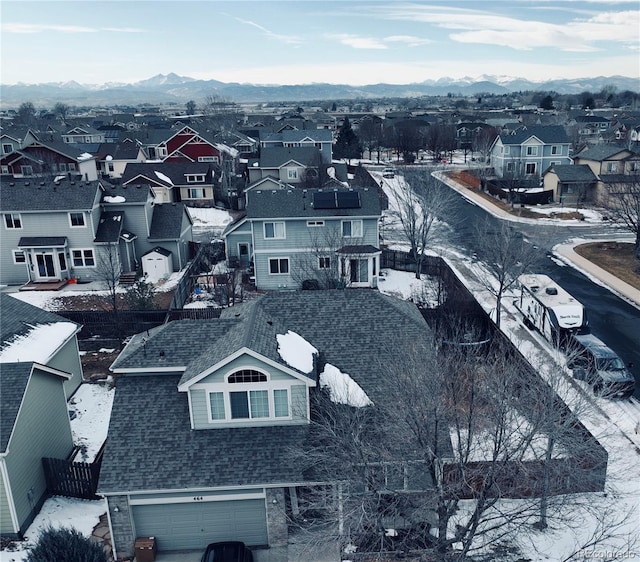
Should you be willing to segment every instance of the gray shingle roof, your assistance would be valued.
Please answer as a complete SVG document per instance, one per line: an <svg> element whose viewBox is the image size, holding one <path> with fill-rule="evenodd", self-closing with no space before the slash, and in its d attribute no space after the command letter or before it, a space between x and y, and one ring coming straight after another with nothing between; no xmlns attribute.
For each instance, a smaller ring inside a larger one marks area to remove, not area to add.
<svg viewBox="0 0 640 562"><path fill-rule="evenodd" d="M261 150L259 162L261 168L278 168L291 161L297 162L305 166L310 166L317 165L320 161L320 153L318 149L314 147L297 147L293 148L283 147L268 147Z"/></svg>
<svg viewBox="0 0 640 562"><path fill-rule="evenodd" d="M430 349L429 339L430 331L417 308L413 304L367 289L350 290L279 292L267 294L254 301L226 309L219 320L173 322L150 334L147 344L147 359L142 356L141 343L121 361L121 365L149 364L157 354L156 339L175 350L166 355L165 364L182 362L199 354L191 363L199 369L209 366L225 353L247 346L282 364L277 351L276 335L291 329L319 349L325 360L351 376L365 391L374 402L384 400L388 394L388 380L382 363L398 364L408 349L421 344ZM101 493L143 490L167 490L294 483L303 481L303 476L288 458L290 448L303 442L310 426L282 426L197 430L191 430L187 396L177 391L180 375L124 376L118 379L99 487ZM220 326L220 335L216 335L214 324Z"/></svg>
<svg viewBox="0 0 640 562"><path fill-rule="evenodd" d="M19 409L33 366L33 362L26 362L22 363L0 363L0 452L5 453L16 420Z"/></svg>
<svg viewBox="0 0 640 562"><path fill-rule="evenodd" d="M378 194L376 190L365 188L351 190L359 192L361 208L333 209L313 209L313 194L322 190L318 189L298 189L274 190L266 190L256 189L247 193L247 206L246 210L248 219L277 218L299 218L345 216L380 216L381 210ZM333 192L336 190L330 189L324 192ZM350 191L345 189L340 191Z"/></svg>
<svg viewBox="0 0 640 562"><path fill-rule="evenodd" d="M586 149L574 156L574 159L583 159L595 161L603 161L608 159L623 152L628 152L627 149L618 146L607 144L599 144Z"/></svg>
<svg viewBox="0 0 640 562"><path fill-rule="evenodd" d="M302 441L308 430L308 426L281 426L202 430L195 431L191 429L186 395L177 391L178 376L121 377L118 381L109 428L109 435L100 474L99 493L144 490L167 490L205 488L244 485L261 485L295 483L303 480L299 469L286 461L289 449Z"/></svg>
<svg viewBox="0 0 640 562"><path fill-rule="evenodd" d="M103 203L109 204L109 200L104 198L119 197L123 197L126 201L117 203L118 205L127 204L145 204L150 197L151 189L148 184L139 184L126 186L122 185L106 184L102 198Z"/></svg>
<svg viewBox="0 0 640 562"><path fill-rule="evenodd" d="M211 172L212 165L208 163L190 162L160 162L158 163L128 163L126 167L121 180L123 184L130 182L139 176L146 177L151 181L167 187L167 182L156 174L157 171L169 178L174 185L180 185L187 184L185 174L205 174L205 179L212 183ZM141 183L146 183L143 179Z"/></svg>
<svg viewBox="0 0 640 562"><path fill-rule="evenodd" d="M55 211L86 211L92 209L99 199L100 182L96 181L71 181L65 179L56 184L51 179L35 177L27 179L13 179L0 182L0 212Z"/></svg>
<svg viewBox="0 0 640 562"><path fill-rule="evenodd" d="M166 204L155 205L153 209L153 214L149 237L150 240L176 240L181 237L183 220L186 213L183 203L164 203Z"/></svg>
<svg viewBox="0 0 640 562"><path fill-rule="evenodd" d="M501 134L500 138L504 145L519 145L523 143L528 139L534 136L546 144L565 144L569 143L569 139L563 126L557 125L550 125L548 126L543 126L523 127L519 129L513 134Z"/></svg>
<svg viewBox="0 0 640 562"><path fill-rule="evenodd" d="M554 165L553 170L556 174L561 182L578 182L593 183L598 181L596 176L588 165Z"/></svg>

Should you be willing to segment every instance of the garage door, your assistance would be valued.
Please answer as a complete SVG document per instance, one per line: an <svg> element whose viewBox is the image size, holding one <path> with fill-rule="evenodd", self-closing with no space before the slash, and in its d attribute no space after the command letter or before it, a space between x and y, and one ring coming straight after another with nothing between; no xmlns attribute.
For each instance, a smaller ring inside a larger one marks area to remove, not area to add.
<svg viewBox="0 0 640 562"><path fill-rule="evenodd" d="M140 505L133 505L133 515L137 537L154 536L159 550L163 551L197 549L203 549L211 542L231 540L240 540L249 545L268 545L265 506L265 499L247 499L226 501Z"/></svg>

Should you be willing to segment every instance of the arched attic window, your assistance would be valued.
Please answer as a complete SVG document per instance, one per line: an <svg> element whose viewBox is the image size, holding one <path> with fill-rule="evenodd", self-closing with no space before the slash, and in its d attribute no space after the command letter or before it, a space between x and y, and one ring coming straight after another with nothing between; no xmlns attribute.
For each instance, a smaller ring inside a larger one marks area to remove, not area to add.
<svg viewBox="0 0 640 562"><path fill-rule="evenodd" d="M267 374L251 369L243 369L235 372L229 375L227 379L228 383L246 383L267 382Z"/></svg>

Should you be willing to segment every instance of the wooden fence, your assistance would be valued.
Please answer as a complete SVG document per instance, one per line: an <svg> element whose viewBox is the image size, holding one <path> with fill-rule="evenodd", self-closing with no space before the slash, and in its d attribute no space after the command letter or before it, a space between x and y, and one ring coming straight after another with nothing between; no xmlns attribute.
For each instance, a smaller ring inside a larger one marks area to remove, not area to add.
<svg viewBox="0 0 640 562"><path fill-rule="evenodd" d="M101 463L101 455L98 460L92 463L82 462L75 462L63 459L47 458L42 458L42 462L48 490L51 494L86 499L96 499L96 492L99 478Z"/></svg>

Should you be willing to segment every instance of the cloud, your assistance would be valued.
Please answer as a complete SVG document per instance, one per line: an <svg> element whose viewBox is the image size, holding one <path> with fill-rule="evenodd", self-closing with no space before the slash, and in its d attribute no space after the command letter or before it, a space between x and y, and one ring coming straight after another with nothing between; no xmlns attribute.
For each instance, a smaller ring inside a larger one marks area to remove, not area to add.
<svg viewBox="0 0 640 562"><path fill-rule="evenodd" d="M255 28L259 30L268 37L275 40L285 43L285 44L296 45L302 44L303 42L301 38L293 35L288 34L284 35L275 33L266 28L259 24L249 20L245 20L240 18L234 18L239 22L244 24Z"/></svg>
<svg viewBox="0 0 640 562"><path fill-rule="evenodd" d="M336 35L332 35L326 36L330 39L336 40L344 45L346 45L356 49L383 50L388 48L385 44L376 39L347 34L338 34Z"/></svg>
<svg viewBox="0 0 640 562"><path fill-rule="evenodd" d="M382 39L386 42L390 42L405 43L411 47L415 47L433 43L433 41L429 39L425 39L413 36L398 35L396 36L389 36Z"/></svg>
<svg viewBox="0 0 640 562"><path fill-rule="evenodd" d="M3 33L26 34L33 34L53 31L60 33L96 33L101 31L131 33L141 33L145 30L137 28L117 28L113 27L101 28L88 27L84 26L62 25L41 24L21 23L3 23L0 27Z"/></svg>

